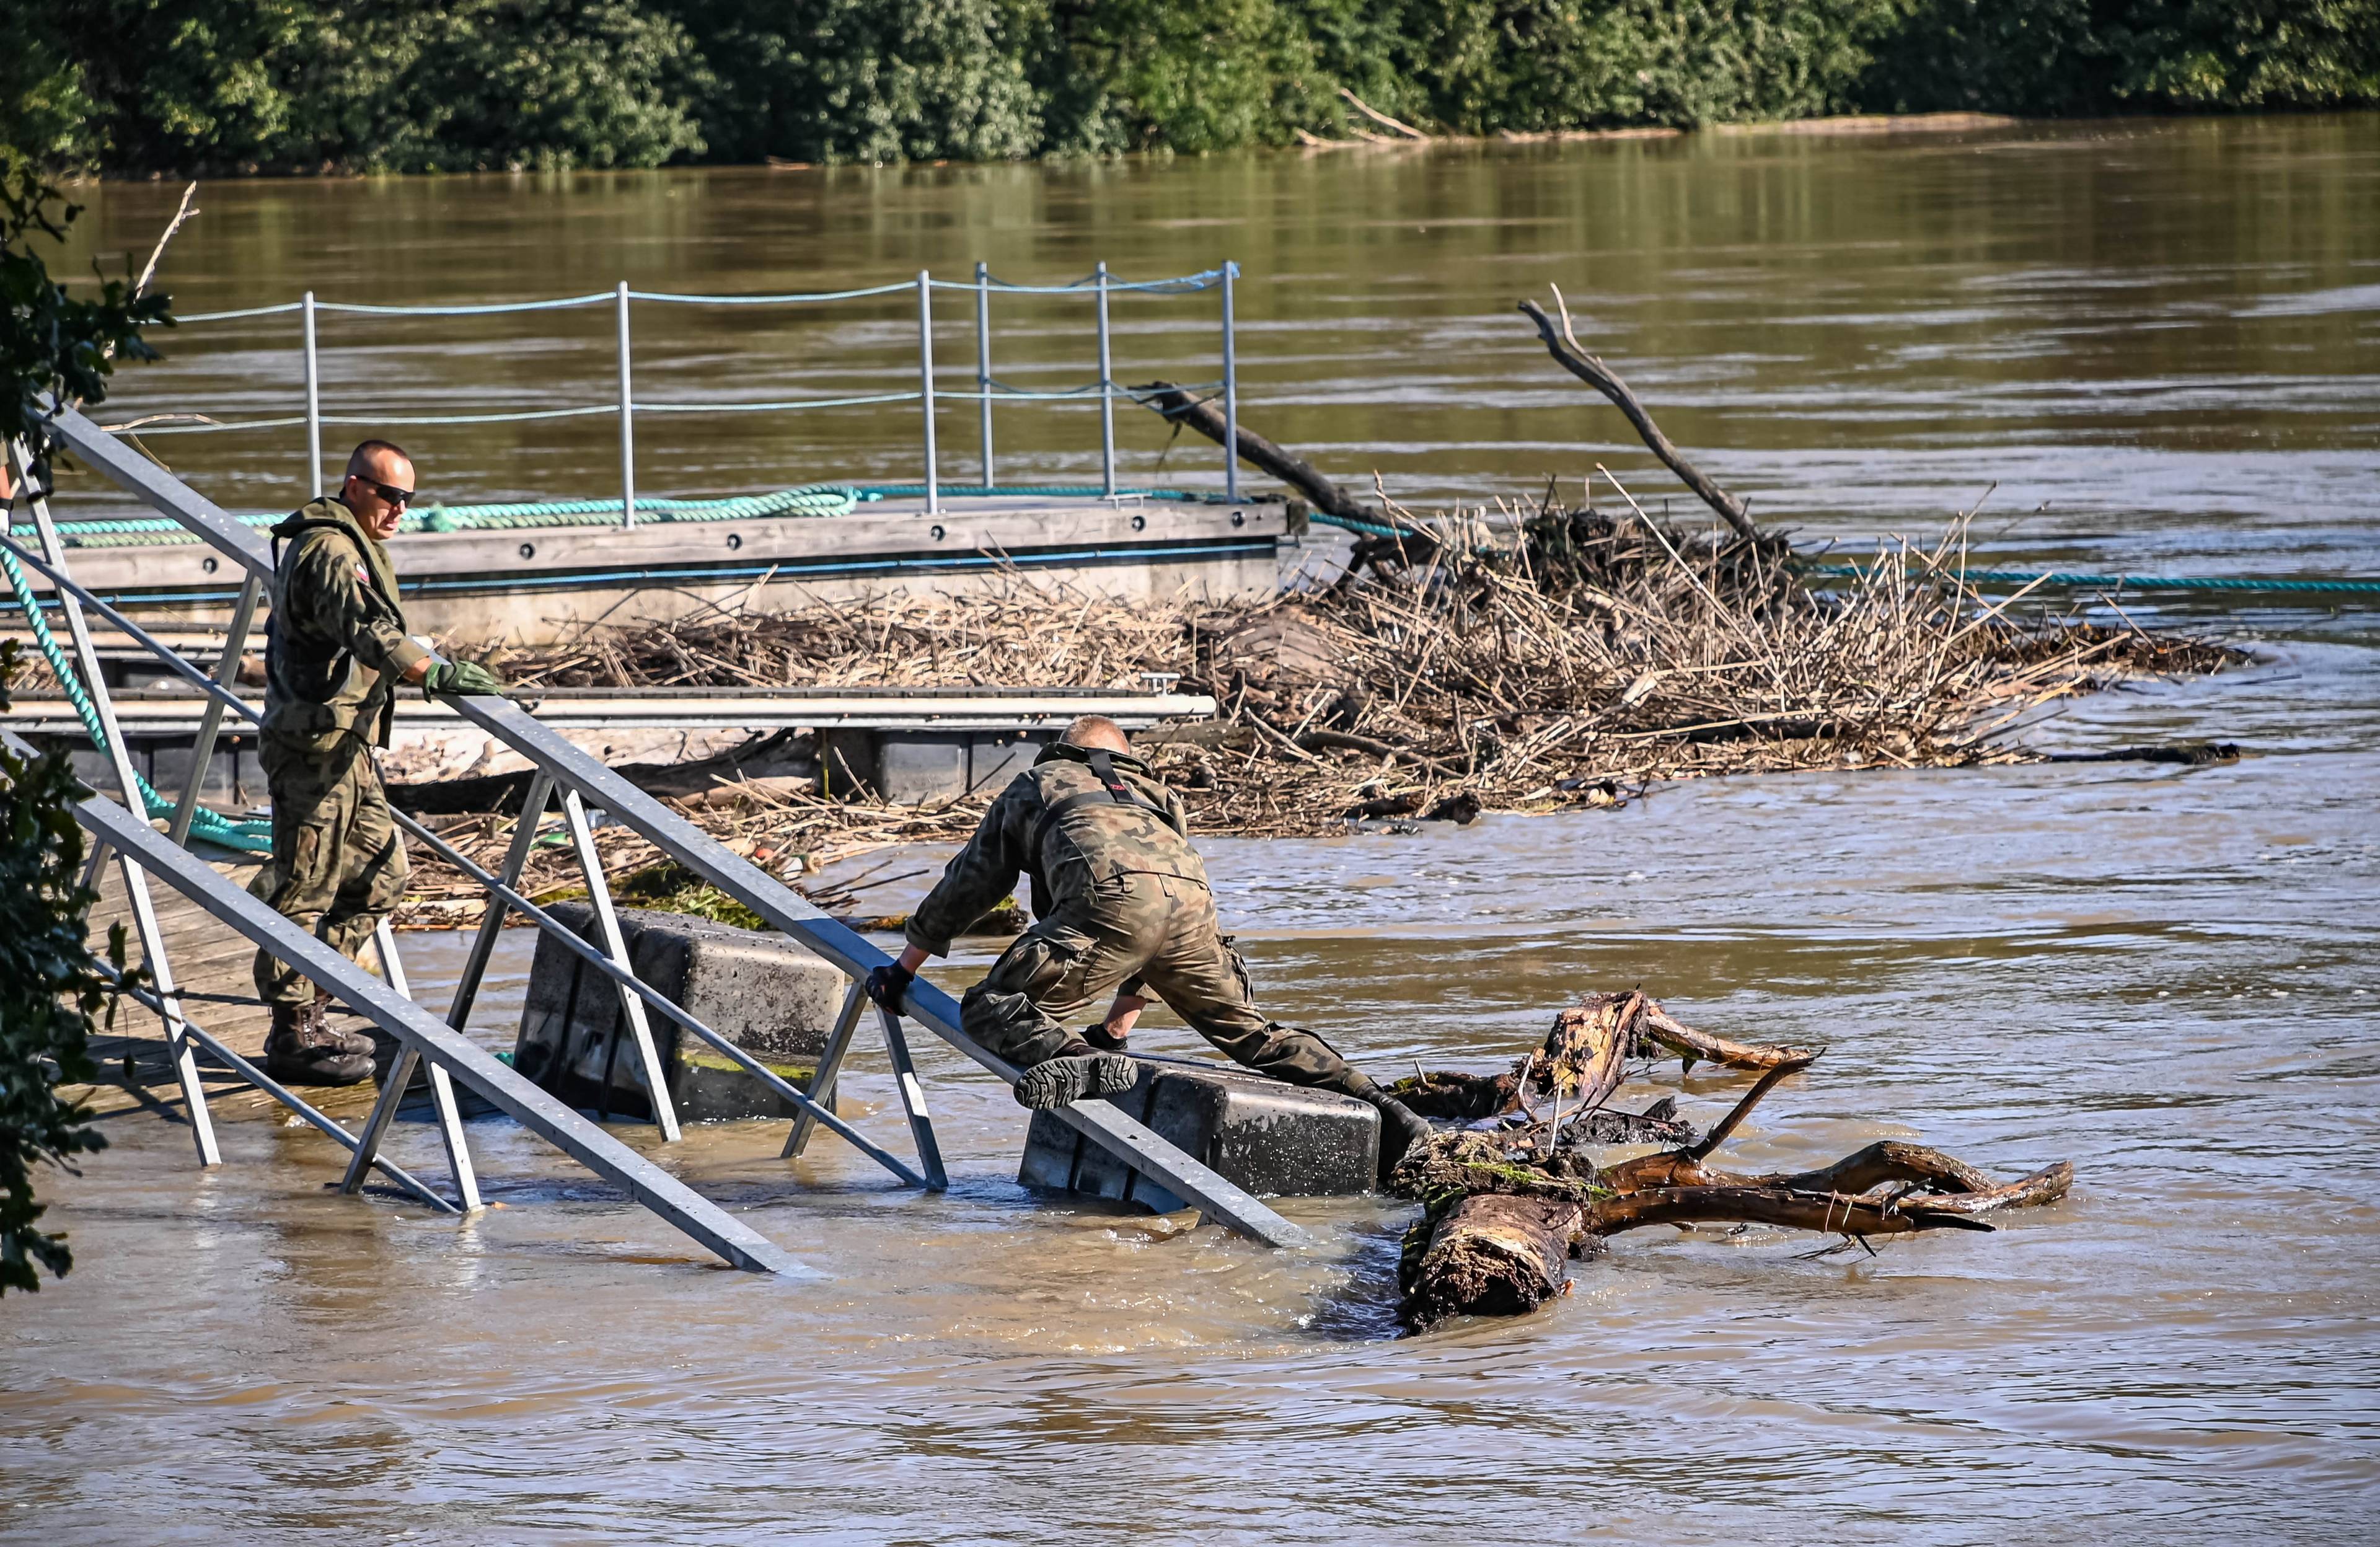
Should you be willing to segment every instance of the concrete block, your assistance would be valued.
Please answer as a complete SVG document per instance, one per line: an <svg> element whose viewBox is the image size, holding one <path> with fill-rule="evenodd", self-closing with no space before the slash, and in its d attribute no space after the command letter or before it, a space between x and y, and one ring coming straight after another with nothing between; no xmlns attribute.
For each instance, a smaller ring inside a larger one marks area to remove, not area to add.
<svg viewBox="0 0 2380 1547"><path fill-rule="evenodd" d="M877 734L871 730L836 727L820 731L818 761L821 793L847 800L875 787L878 777Z"/></svg>
<svg viewBox="0 0 2380 1547"><path fill-rule="evenodd" d="M70 759L75 775L93 789L115 798L119 794L113 758L83 740L79 745L70 742ZM139 774L154 784L152 747L146 742L128 737L127 744L130 761Z"/></svg>
<svg viewBox="0 0 2380 1547"><path fill-rule="evenodd" d="M968 751L968 788L978 793L993 797L1017 774L1031 767L1042 748L1056 738L1057 732L979 732L973 735Z"/></svg>
<svg viewBox="0 0 2380 1547"><path fill-rule="evenodd" d="M783 936L741 929L686 915L625 908L619 913L631 967L639 978L798 1087L808 1083L848 984L844 973ZM548 934L540 936L515 1051L515 1066L523 1075L572 1104L609 1116L651 1120L653 1112L616 985ZM708 1044L648 1007L647 1014L680 1122L795 1115L795 1106ZM565 902L549 910L590 943L598 934L590 905Z"/></svg>
<svg viewBox="0 0 2380 1547"><path fill-rule="evenodd" d="M1232 1066L1167 1056L1135 1055L1142 1072L1135 1089L1109 1100L1229 1181L1258 1196L1331 1196L1367 1191L1376 1182L1379 1115L1370 1105L1344 1095L1293 1086ZM1166 1213L1185 1206L1181 1200L1049 1114L1034 1115L1017 1180L1026 1188L1115 1200Z"/></svg>
<svg viewBox="0 0 2380 1547"><path fill-rule="evenodd" d="M237 799L239 791L239 749L235 738L224 738L210 760L200 797L204 803L219 807L229 806ZM197 755L194 745L183 741L156 743L151 751L151 766L148 776L162 795L179 796Z"/></svg>
<svg viewBox="0 0 2380 1547"><path fill-rule="evenodd" d="M964 732L888 731L878 733L876 789L884 800L908 806L964 795L968 784L968 734Z"/></svg>

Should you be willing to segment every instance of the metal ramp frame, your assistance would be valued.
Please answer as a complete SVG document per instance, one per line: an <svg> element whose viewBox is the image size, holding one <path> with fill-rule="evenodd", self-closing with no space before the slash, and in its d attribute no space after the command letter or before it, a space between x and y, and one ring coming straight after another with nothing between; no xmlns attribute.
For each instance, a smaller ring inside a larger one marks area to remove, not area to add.
<svg viewBox="0 0 2380 1547"><path fill-rule="evenodd" d="M292 925L184 847L225 713L260 717L231 688L272 566L267 541L71 409L51 420L55 437L88 466L246 568L247 576L217 668L206 675L75 581L21 445L9 448L42 543L37 554L0 530L0 542L53 585L109 749L123 803L97 795L77 806L77 819L95 839L87 877L115 857L153 988L137 996L160 1013L202 1165L221 1163L195 1056L200 1049L352 1151L343 1189L354 1194L375 1167L418 1196L435 1194L379 1153L417 1064L423 1065L458 1197L440 1205L465 1213L482 1206L452 1084L456 1079L737 1268L800 1275L812 1272L461 1035L507 911L516 910L613 980L664 1143L679 1137L647 1013L662 1015L763 1079L798 1108L783 1152L798 1155L820 1126L837 1133L905 1185L939 1190L947 1177L901 1016L875 1011L918 1159L914 1169L835 1115L826 1105L868 1005L860 984L885 954L508 701L497 698L445 697L461 717L531 761L536 773L512 848L499 872L486 871L401 811L400 826L489 889L488 909L443 1019L413 1002L387 925L378 934L385 982ZM805 1090L793 1086L632 973L586 813L592 804L852 978L826 1054ZM399 1041L403 1052L369 1118L353 1136L185 1018L146 877L152 874L287 962ZM208 696L191 767L164 834L144 817L137 780L99 668L87 610L135 640ZM1222 1224L1269 1246L1305 1245L1307 1234L1112 1105L1096 1101L1058 1109L1055 1115ZM513 888L548 804L556 797L595 911L599 942L589 943ZM919 980L903 1007L913 1019L1007 1083L1019 1072L963 1032L954 999Z"/></svg>

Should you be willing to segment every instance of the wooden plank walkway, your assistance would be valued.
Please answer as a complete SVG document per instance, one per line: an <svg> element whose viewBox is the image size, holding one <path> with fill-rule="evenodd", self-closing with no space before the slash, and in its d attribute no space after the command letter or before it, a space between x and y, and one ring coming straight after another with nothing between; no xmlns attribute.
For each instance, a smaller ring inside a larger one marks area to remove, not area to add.
<svg viewBox="0 0 2380 1547"><path fill-rule="evenodd" d="M167 956L187 1017L247 1058L261 1063L270 1017L254 992L252 967L256 947L195 902L152 879L151 888ZM128 1000L117 1005L113 1031L93 1034L90 1048L100 1077L93 1086L63 1088L103 1116L141 1107L181 1122L184 1104L159 1017L146 1006ZM212 1066L203 1051L199 1056L212 1115L217 1123L279 1118L285 1109L227 1070ZM103 958L110 928L120 921L126 928L128 962L143 960L117 864L110 861L91 915L89 939ZM369 1112L377 1089L370 1080L350 1088L306 1088L299 1092L328 1115L358 1125ZM215 861L215 869L244 887L262 867L253 861ZM342 1016L334 1023L361 1029L362 1022Z"/></svg>

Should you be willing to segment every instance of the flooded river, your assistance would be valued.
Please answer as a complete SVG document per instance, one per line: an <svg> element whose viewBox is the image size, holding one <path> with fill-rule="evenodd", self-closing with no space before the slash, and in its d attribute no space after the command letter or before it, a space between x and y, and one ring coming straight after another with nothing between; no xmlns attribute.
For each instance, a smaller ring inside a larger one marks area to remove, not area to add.
<svg viewBox="0 0 2380 1547"><path fill-rule="evenodd" d="M2072 1159L2074 1197L1982 1236L1949 1233L1812 1260L1808 1236L1636 1232L1540 1314L1397 1340L1386 1314L1404 1208L1366 1200L1289 1202L1322 1244L1273 1254L1207 1228L1179 1236L1030 1199L1012 1183L1023 1124L1003 1091L936 1049L924 1058L954 1187L921 1199L825 1139L792 1166L759 1124L693 1129L672 1163L824 1275L785 1283L724 1272L502 1122L472 1130L495 1210L467 1224L323 1196L334 1151L310 1130L227 1124L222 1170L197 1173L182 1130L147 1114L111 1119L113 1149L46 1189L80 1263L71 1278L0 1307L0 1531L12 1541L285 1540L875 1541L2368 1541L2380 1523L2380 1179L2373 918L2380 905L2380 636L2370 613L2257 604L2133 612L2221 631L2257 660L2214 681L2101 696L2024 733L2069 749L2218 736L2248 752L2227 767L2087 763L1717 782L1661 791L1624 810L1326 841L1202 843L1265 995L1381 1073L1508 1057L1575 991L1642 984L1697 1025L1828 1048L1725 1152L1750 1169L1823 1163L1880 1137L1914 1137L2007 1175ZM1846 542L1926 526L2000 481L1979 526L1993 558L2204 574L2380 573L2380 118L2071 127L1941 139L1743 139L1078 167L217 186L168 271L187 310L285 298L480 299L638 284L693 290L860 284L984 258L1020 280L1245 264L1249 421L1345 473L1376 465L1395 493L1516 492L1624 451L1617 420L1551 370L1512 302L1560 281L1597 346L1759 511ZM610 363L597 317L539 348L435 346L342 320L333 390L421 409L455 386L482 408L601 399ZM911 476L914 419L863 414L650 435L650 485L692 493L829 476ZM783 326L697 314L652 390L747 397L897 371L901 314ZM419 432L425 484L459 496L604 491L610 429ZM177 338L171 363L128 376L127 411L200 398L225 417L285 411L295 357L266 328ZM226 503L288 505L303 469L290 432L153 443ZM1089 420L1017 411L1008 477L1083 477ZM93 200L101 249L147 245L171 190L106 187ZM1135 302L1118 373L1196 372L1198 337L1153 330ZM1667 1068L1621 1101L1674 1091L1706 1123L1742 1085ZM1063 320L1020 303L1016 357L1062 379ZM508 1045L528 939L516 932L478 1026ZM412 936L416 981L452 979L455 943ZM889 1079L875 1063L852 1086L888 1134ZM1128 419L1131 477L1150 476L1160 440ZM438 1169L429 1131L407 1126L401 1157Z"/></svg>

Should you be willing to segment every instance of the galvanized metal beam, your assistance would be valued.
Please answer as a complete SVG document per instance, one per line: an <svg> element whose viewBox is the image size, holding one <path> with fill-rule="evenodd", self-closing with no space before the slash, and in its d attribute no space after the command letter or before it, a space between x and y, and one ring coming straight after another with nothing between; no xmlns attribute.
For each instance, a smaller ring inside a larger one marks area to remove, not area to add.
<svg viewBox="0 0 2380 1547"><path fill-rule="evenodd" d="M492 895L492 912L500 913L504 907L521 913L552 939L625 990L639 996L650 1008L697 1036L797 1107L805 1121L826 1126L909 1186L926 1187L926 1179L784 1079L768 1066L619 965L593 944L512 887L495 878L416 820L398 812L397 824L421 840L442 858L487 887ZM457 1002L462 1004L465 986L476 992L477 979L468 976L457 987ZM459 1027L455 1012L450 1011L448 1024ZM534 828L523 828L533 837Z"/></svg>
<svg viewBox="0 0 2380 1547"><path fill-rule="evenodd" d="M92 469L178 523L269 583L273 572L269 542L263 535L232 518L183 483L169 471L128 448L123 442L75 409L65 409L47 420L51 433Z"/></svg>
<svg viewBox="0 0 2380 1547"><path fill-rule="evenodd" d="M143 871L129 856L119 853L120 875L156 1000L176 1077L184 1095L197 1155L202 1168L221 1164L220 1151L191 1041L188 1038L172 968ZM111 700L87 620L75 591L63 588L57 599L70 635L79 670L105 743L104 748L126 806L147 823L147 804L127 743L115 720ZM64 551L49 511L46 493L36 485L26 444L12 441L8 452L15 464L17 485L26 491L41 546L42 569L56 572L64 564ZM107 849L95 845L85 883L94 879ZM0 535L13 551L24 553L5 532Z"/></svg>
<svg viewBox="0 0 2380 1547"><path fill-rule="evenodd" d="M843 1065L855 1040L860 1018L868 1003L864 982L852 981L832 1027L823 1054L806 1090L810 1101L826 1112L833 1110L835 1090ZM807 1107L793 1123L780 1158L790 1159L802 1155L819 1121Z"/></svg>
<svg viewBox="0 0 2380 1547"><path fill-rule="evenodd" d="M624 973L633 977L634 971L579 790L565 787L562 803L567 831L588 890L603 955ZM680 1141L681 1131L666 1080L665 1070L645 1013L645 1001L624 982L614 982L625 1022L632 1040L655 1123L664 1144Z"/></svg>
<svg viewBox="0 0 2380 1547"><path fill-rule="evenodd" d="M913 1135L929 1190L947 1190L948 1179L921 1083L916 1072L914 1060L898 1016L879 1008L879 1016L887 1052L894 1072L897 1090Z"/></svg>

